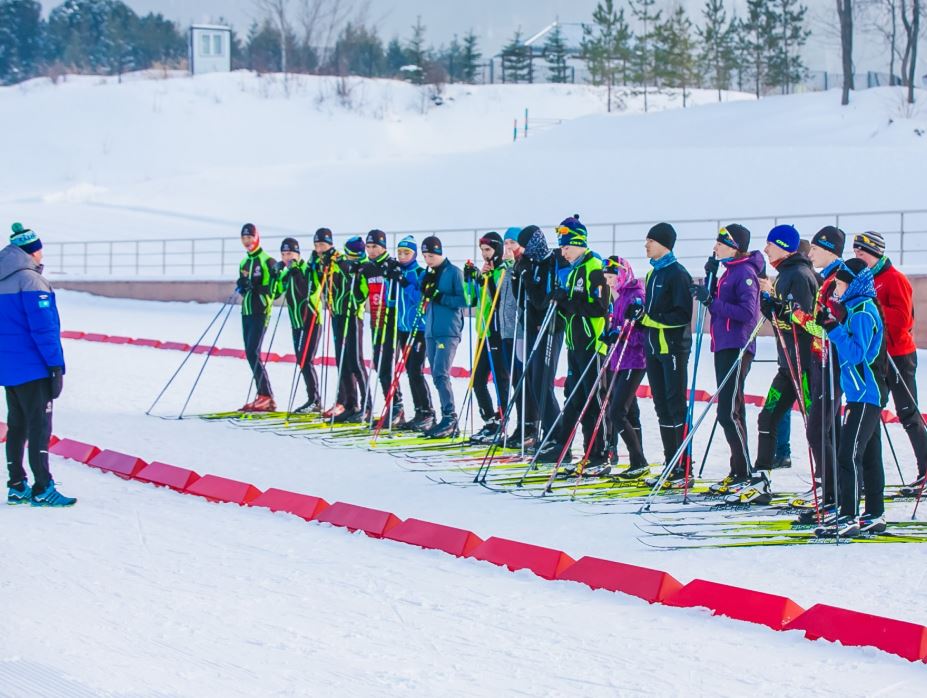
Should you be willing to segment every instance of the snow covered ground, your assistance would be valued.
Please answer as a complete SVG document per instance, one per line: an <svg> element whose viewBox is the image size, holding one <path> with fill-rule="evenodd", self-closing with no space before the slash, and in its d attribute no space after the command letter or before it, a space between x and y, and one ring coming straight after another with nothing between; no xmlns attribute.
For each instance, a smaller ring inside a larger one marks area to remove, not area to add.
<svg viewBox="0 0 927 698"><path fill-rule="evenodd" d="M81 498L76 509L61 512L14 508L0 510L9 545L0 582L18 601L0 645L0 677L33 672L38 664L52 680L84 687L87 695L304 695L310 693L372 694L689 695L918 695L927 688L924 669L873 650L841 648L689 611L650 607L631 599L456 559L255 510L218 505L124 481L54 457L53 468L63 491ZM922 623L927 620L924 546L865 545L659 552L640 544L631 507L555 503L438 484L399 467L385 454L330 449L308 441L193 419L177 422L142 414L181 359L177 352L66 340L68 375L54 420L57 434L197 470L376 508L500 536L667 570L684 581L700 577L790 596L803 606L823 602ZM109 300L62 292L59 303L66 328L192 341L216 310L211 306ZM237 408L248 386L248 370L241 360L212 358L191 410ZM797 418L793 438L797 466L776 480L781 487L799 487L807 467ZM652 404L643 401L648 454L658 457ZM770 368L761 364L749 377L747 392L763 392ZM716 438L707 474L724 475L724 448ZM187 371L163 407L177 409L193 374ZM279 392L289 385L291 366L271 365L271 377ZM899 426L891 434L910 475L910 449ZM221 345L237 346L237 325L224 334ZM704 364L701 386L711 391L713 371ZM707 432L696 439L696 454L703 452ZM909 516L910 504L895 513Z"/></svg>

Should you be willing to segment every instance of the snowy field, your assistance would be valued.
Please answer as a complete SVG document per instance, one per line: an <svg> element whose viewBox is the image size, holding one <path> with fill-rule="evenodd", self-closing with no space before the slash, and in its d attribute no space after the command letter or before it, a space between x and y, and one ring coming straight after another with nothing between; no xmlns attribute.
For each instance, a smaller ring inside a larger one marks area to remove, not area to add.
<svg viewBox="0 0 927 698"><path fill-rule="evenodd" d="M632 599L443 556L269 513L205 502L115 478L54 457L53 469L62 490L81 499L70 511L0 509L3 529L11 542L0 580L19 603L0 642L0 678L42 670L54 695L192 696L345 694L781 696L918 695L927 690L925 668L870 649L843 648L708 616L703 612L651 607ZM195 470L392 511L403 518L414 517L563 549L573 556L592 555L664 569L684 582L699 577L790 596L802 606L823 602L922 623L927 620L923 588L927 559L921 546L866 545L660 552L640 544L632 507L555 503L433 483L382 454L328 449L317 443L193 419L176 422L144 416L143 412L182 358L178 352L65 340L68 371L64 395L56 405L55 433ZM65 328L192 342L215 311L216 307L107 300L62 291L59 302ZM237 408L248 386L248 370L243 360L212 358L192 407L192 411ZM775 484L799 489L808 470L797 418L792 436L797 465ZM642 402L650 459L658 458L653 404ZM771 364L752 371L746 392L764 392ZM707 474L723 476L725 450L716 438ZM271 378L280 393L290 384L291 366L271 365ZM899 426L890 430L910 476L910 449ZM220 345L240 347L234 315ZM699 387L712 390L714 373L705 363ZM180 385L163 406L168 414L184 396ZM696 438L696 454L703 453L707 432ZM892 514L910 516L907 503ZM773 356L766 343L759 354Z"/></svg>

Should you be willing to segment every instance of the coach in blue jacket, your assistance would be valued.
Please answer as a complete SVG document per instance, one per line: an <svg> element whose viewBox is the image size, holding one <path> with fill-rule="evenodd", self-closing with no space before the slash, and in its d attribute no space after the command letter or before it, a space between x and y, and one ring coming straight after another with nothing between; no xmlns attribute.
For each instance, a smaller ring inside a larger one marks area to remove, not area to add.
<svg viewBox="0 0 927 698"><path fill-rule="evenodd" d="M48 467L48 448L52 425L52 403L61 393L65 368L60 336L60 324L54 293L42 273L42 244L35 232L15 222L9 245L0 251L0 385L4 385L8 407L6 453L9 475L8 503L38 506L71 506L77 501L57 492ZM25 445L28 440L29 462L34 478L33 487L29 486L23 463Z"/></svg>

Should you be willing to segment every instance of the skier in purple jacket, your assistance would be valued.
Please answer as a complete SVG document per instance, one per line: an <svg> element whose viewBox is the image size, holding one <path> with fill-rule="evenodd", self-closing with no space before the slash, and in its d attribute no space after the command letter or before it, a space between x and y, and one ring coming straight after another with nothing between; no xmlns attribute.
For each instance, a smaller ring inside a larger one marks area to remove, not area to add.
<svg viewBox="0 0 927 698"><path fill-rule="evenodd" d="M649 471L649 467L642 450L642 433L636 392L645 374L644 331L632 324L627 340L627 347L618 347L612 355L606 380L611 384L612 374L617 371L609 400L608 429L608 446L614 464L619 437L623 440L629 451L630 465L619 477L639 477ZM606 341L610 343L617 341L620 329L624 323L626 309L634 303L643 304L645 293L643 285L635 276L631 265L621 257L613 256L604 261L603 272L611 292L611 308L609 325L606 330ZM610 466L603 466L598 475L610 473Z"/></svg>
<svg viewBox="0 0 927 698"><path fill-rule="evenodd" d="M714 355L716 378L719 385L740 357L740 364L718 395L717 420L723 430L731 452L729 475L720 482L710 486L709 490L716 493L733 493L751 484L745 417L744 384L756 351L756 344L752 334L760 318L758 274L766 267L760 251L749 252L750 234L749 229L737 224L731 224L720 230L713 252L705 266L707 285L696 285L692 287L693 296L710 310L711 349ZM723 274L718 274L721 263L725 268Z"/></svg>

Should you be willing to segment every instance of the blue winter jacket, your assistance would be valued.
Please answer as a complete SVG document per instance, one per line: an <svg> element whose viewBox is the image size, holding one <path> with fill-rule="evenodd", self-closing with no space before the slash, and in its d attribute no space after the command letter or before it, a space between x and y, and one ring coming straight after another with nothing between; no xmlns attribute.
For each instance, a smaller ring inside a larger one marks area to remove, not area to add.
<svg viewBox="0 0 927 698"><path fill-rule="evenodd" d="M42 268L30 255L11 244L0 251L0 385L12 387L50 376L50 367L65 367L60 335L60 322L54 294L48 282L41 274Z"/></svg>
<svg viewBox="0 0 927 698"><path fill-rule="evenodd" d="M402 332L421 331L425 330L425 316L418 312L421 299L421 280L425 273L425 269L414 260L405 265L400 265L405 279L409 283L401 287L398 298L398 329Z"/></svg>
<svg viewBox="0 0 927 698"><path fill-rule="evenodd" d="M438 267L426 273L438 273L437 289L440 293L438 299L428 304L425 315L425 338L461 337L463 326L463 308L469 307L469 300L465 294L462 270L446 259Z"/></svg>
<svg viewBox="0 0 927 698"><path fill-rule="evenodd" d="M868 403L881 407L885 405L887 394L884 372L885 355L884 326L876 301L876 296L871 272L867 269L862 271L850 284L840 300L846 308L847 316L843 322L827 334L836 348L840 363L840 383L847 402Z"/></svg>

